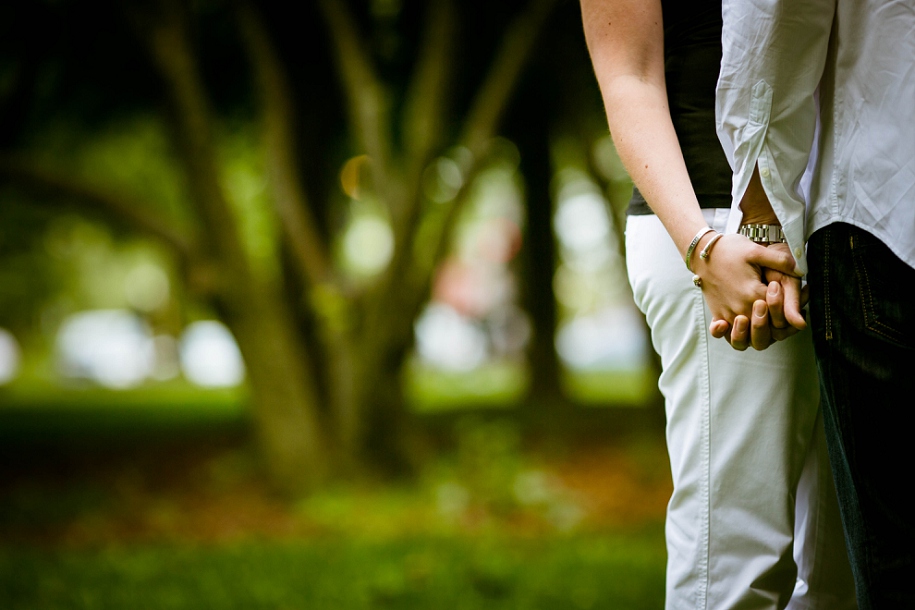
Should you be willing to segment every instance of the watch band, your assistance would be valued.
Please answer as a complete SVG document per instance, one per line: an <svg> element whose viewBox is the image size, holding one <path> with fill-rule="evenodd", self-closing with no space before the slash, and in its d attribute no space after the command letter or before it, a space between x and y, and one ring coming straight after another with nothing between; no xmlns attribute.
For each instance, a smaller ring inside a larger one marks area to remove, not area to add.
<svg viewBox="0 0 915 610"><path fill-rule="evenodd" d="M765 245L776 243L786 243L786 239L782 230L781 226L772 224L754 224L745 224L740 226L738 233L746 237L755 243Z"/></svg>

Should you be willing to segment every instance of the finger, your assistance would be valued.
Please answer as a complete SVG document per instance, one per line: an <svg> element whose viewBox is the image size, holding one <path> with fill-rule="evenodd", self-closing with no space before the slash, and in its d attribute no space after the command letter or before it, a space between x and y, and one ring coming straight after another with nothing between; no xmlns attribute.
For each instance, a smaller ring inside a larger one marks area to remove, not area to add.
<svg viewBox="0 0 915 610"><path fill-rule="evenodd" d="M779 329L775 328L771 328L771 336L774 341L781 341L786 339L800 332L797 328L789 325L785 328Z"/></svg>
<svg viewBox="0 0 915 610"><path fill-rule="evenodd" d="M747 317L739 314L734 320L730 337L731 339L730 343L733 348L742 351L746 350L749 346L749 321Z"/></svg>
<svg viewBox="0 0 915 610"><path fill-rule="evenodd" d="M790 325L799 330L806 328L806 321L801 311L801 298L799 282L797 280L793 281L788 280L783 286L784 298L784 317Z"/></svg>
<svg viewBox="0 0 915 610"><path fill-rule="evenodd" d="M726 320L720 319L712 321L709 328L709 332L713 337L718 339L723 338L728 338L728 332L730 329L730 324Z"/></svg>
<svg viewBox="0 0 915 610"><path fill-rule="evenodd" d="M781 289L781 285L776 281L770 281L768 287L766 297L766 302L771 324L774 329L783 329L790 326L784 315L784 293Z"/></svg>
<svg viewBox="0 0 915 610"><path fill-rule="evenodd" d="M769 323L768 309L765 301L759 300L753 304L750 332L750 342L753 348L758 351L762 351L770 346L772 342Z"/></svg>
<svg viewBox="0 0 915 610"><path fill-rule="evenodd" d="M796 277L800 277L800 273L796 266L796 262L789 250L782 248L767 248L763 246L753 249L750 260L762 267L769 268Z"/></svg>

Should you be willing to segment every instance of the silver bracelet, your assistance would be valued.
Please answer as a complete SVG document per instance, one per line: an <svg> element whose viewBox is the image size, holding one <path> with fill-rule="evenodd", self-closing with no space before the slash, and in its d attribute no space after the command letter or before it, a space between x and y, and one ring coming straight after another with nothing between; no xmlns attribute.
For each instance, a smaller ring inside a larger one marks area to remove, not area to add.
<svg viewBox="0 0 915 610"><path fill-rule="evenodd" d="M692 271L690 263L691 256L696 247L703 236L708 233L714 231L714 229L710 227L705 227L698 232L689 244L685 257L685 261L688 271Z"/></svg>
<svg viewBox="0 0 915 610"><path fill-rule="evenodd" d="M723 237L723 234L719 233L710 239L708 243L704 249L700 253L700 258L704 259L704 260L709 258L711 250L716 241Z"/></svg>

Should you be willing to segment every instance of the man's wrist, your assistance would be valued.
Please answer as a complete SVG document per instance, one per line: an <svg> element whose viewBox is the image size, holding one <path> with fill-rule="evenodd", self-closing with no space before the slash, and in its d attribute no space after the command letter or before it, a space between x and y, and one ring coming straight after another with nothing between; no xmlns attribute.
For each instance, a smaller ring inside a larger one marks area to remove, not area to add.
<svg viewBox="0 0 915 610"><path fill-rule="evenodd" d="M779 223L742 223L737 232L757 244L764 245L779 243L786 243L787 241Z"/></svg>
<svg viewBox="0 0 915 610"><path fill-rule="evenodd" d="M771 208L765 211L749 212L743 209L741 224L771 224L778 225L782 224L774 212Z"/></svg>

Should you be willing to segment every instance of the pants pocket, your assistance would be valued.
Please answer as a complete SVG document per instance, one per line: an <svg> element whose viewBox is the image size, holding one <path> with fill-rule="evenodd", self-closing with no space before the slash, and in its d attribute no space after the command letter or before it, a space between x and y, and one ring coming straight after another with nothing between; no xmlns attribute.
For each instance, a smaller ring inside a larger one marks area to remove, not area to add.
<svg viewBox="0 0 915 610"><path fill-rule="evenodd" d="M911 313L911 307L903 293L909 292L901 288L915 282L915 271L892 253L886 245L868 232L850 226L848 245L858 291L859 306L865 331L878 338L905 347L915 345L915 332L910 318L906 321L906 312Z"/></svg>

